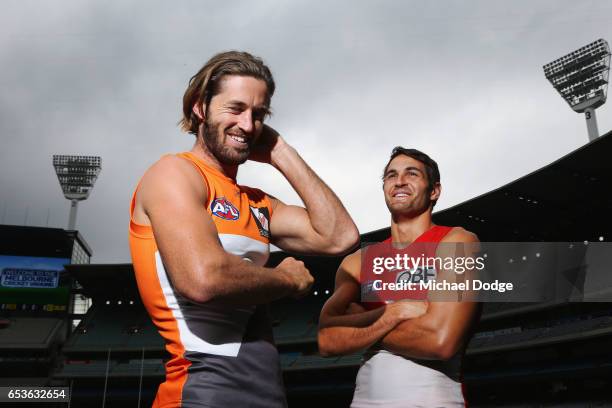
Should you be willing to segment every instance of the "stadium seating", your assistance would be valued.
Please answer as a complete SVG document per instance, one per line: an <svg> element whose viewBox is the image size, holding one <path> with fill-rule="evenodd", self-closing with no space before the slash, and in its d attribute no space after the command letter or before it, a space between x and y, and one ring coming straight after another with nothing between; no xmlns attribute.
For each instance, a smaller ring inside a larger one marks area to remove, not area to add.
<svg viewBox="0 0 612 408"><path fill-rule="evenodd" d="M21 350L28 349L32 350L36 349L41 350L45 350L49 348L52 342L63 335L62 330L65 329L65 320L57 318L30 317L15 316L6 320L10 321L4 328L0 329L0 350L13 349L17 349Z"/></svg>
<svg viewBox="0 0 612 408"><path fill-rule="evenodd" d="M88 312L85 318L80 323L76 330L66 343L63 350L67 354L78 352L94 351L103 352L109 349L122 351L159 350L163 348L163 342L142 306L138 304L130 305L99 305L95 304Z"/></svg>
<svg viewBox="0 0 612 408"><path fill-rule="evenodd" d="M309 298L298 301L294 301L286 300L273 303L271 311L275 341L277 345L286 345L316 342L318 319L322 305L322 298L311 296Z"/></svg>

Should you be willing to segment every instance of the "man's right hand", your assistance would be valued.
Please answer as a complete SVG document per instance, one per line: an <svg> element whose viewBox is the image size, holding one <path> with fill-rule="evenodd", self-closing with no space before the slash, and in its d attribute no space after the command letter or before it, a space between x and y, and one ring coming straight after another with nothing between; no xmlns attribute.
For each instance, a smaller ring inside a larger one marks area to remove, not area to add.
<svg viewBox="0 0 612 408"><path fill-rule="evenodd" d="M404 300L389 304L386 306L389 312L393 313L396 318L401 321L416 318L421 316L427 312L428 306L428 302L424 301L414 301Z"/></svg>
<svg viewBox="0 0 612 408"><path fill-rule="evenodd" d="M287 257L275 268L288 276L292 283L293 291L292 296L295 298L299 298L303 297L309 293L310 289L314 282L314 279L302 261L299 261L292 257Z"/></svg>

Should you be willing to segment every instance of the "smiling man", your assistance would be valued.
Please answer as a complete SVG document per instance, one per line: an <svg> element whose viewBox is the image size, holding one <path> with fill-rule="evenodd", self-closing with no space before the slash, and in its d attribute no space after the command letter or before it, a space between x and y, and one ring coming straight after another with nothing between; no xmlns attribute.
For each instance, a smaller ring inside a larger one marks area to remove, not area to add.
<svg viewBox="0 0 612 408"><path fill-rule="evenodd" d="M461 383L461 359L472 326L478 319L478 304L455 297L456 293L446 293L441 297L423 290L408 290L397 298L395 293L387 293L367 301L372 291L371 270L367 271L370 250L375 247L367 247L346 257L337 271L335 290L322 309L318 336L320 353L325 356L349 354L367 349L356 380L356 387L351 408L376 407L396 408L413 407L453 407L464 406ZM466 251L477 247L478 237L462 228L433 225L431 213L441 191L440 176L436 162L418 150L395 147L383 173L383 191L386 204L391 214L391 236L378 247L391 254L400 246L405 252L417 247L413 256L422 256L422 250L433 257L469 255ZM424 272L416 268L408 270L394 269L395 284L402 283L399 277L408 275L432 276L449 281L454 280L454 272L441 270Z"/></svg>
<svg viewBox="0 0 612 408"><path fill-rule="evenodd" d="M286 407L278 354L273 342L266 304L284 296L301 297L309 291L314 280L302 262L287 257L275 268L265 268L270 242L290 252L331 255L345 253L358 243L358 231L338 198L279 134L264 124L275 86L270 70L260 59L243 52L226 52L213 56L191 80L184 96L182 128L196 136L196 142L190 152L164 156L147 171L141 180L132 200L129 239L138 286L144 304L163 338L171 358L166 365L166 381L160 385L154 407ZM270 164L283 174L307 207L290 206L257 189L239 185L236 180L239 165L248 159Z"/></svg>

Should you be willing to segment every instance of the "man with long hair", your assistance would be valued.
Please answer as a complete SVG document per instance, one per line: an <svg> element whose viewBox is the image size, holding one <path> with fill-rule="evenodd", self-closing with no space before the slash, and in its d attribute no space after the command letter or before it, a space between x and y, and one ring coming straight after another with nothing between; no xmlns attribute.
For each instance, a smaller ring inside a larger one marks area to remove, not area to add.
<svg viewBox="0 0 612 408"><path fill-rule="evenodd" d="M298 253L331 255L345 253L359 242L357 228L337 197L282 137L265 123L275 86L270 70L260 59L244 52L224 52L214 56L192 77L183 99L182 129L196 136L192 151L163 157L147 170L136 189L132 203L129 239L138 286L144 304L165 342L171 358L166 364L166 381L160 385L154 407L286 407L278 353L274 345L266 304L285 296L302 297L308 292L314 280L303 263L288 257L275 268L264 268L271 243L285 250ZM272 165L285 176L306 207L289 205L255 188L239 185L236 180L238 169L248 159Z"/></svg>

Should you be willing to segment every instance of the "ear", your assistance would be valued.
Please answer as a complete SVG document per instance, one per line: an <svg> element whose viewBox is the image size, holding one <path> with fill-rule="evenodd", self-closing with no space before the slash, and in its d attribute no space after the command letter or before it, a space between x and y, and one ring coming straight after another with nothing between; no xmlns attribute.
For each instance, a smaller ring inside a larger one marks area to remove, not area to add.
<svg viewBox="0 0 612 408"><path fill-rule="evenodd" d="M430 194L430 200L438 200L440 196L441 192L441 185L438 181L434 186Z"/></svg>
<svg viewBox="0 0 612 408"><path fill-rule="evenodd" d="M205 116L206 108L204 104L201 104L195 103L192 108L192 112L201 120L203 121L205 118Z"/></svg>

